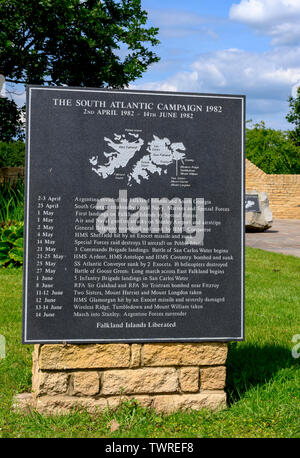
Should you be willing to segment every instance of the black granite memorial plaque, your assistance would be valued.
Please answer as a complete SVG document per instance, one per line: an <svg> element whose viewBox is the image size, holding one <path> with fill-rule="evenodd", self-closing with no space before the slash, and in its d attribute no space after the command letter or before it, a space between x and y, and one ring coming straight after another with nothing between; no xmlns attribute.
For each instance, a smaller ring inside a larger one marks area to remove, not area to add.
<svg viewBox="0 0 300 458"><path fill-rule="evenodd" d="M245 194L245 211L248 212L255 212L259 213L261 212L259 202L258 195L252 194Z"/></svg>
<svg viewBox="0 0 300 458"><path fill-rule="evenodd" d="M188 342L243 339L244 222L244 96L154 92L127 90L40 87L30 86L27 92L27 141L23 343L71 342L76 343L109 342Z"/></svg>

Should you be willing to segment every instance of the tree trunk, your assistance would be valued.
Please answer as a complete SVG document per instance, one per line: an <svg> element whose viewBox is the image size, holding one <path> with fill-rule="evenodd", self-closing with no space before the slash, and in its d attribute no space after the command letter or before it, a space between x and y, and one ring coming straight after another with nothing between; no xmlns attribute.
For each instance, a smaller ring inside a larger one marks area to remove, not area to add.
<svg viewBox="0 0 300 458"><path fill-rule="evenodd" d="M2 92L4 88L5 80L5 76L1 74L0 75L0 97L5 97L4 93L2 93Z"/></svg>

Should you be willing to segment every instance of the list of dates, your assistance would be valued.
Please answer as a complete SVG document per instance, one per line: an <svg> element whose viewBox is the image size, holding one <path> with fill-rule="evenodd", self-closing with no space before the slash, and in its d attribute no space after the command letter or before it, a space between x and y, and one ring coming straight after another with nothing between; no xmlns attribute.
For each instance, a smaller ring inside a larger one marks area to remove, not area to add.
<svg viewBox="0 0 300 458"><path fill-rule="evenodd" d="M63 301L64 291L55 289L55 282L58 268L65 265L71 265L74 271L73 280L72 314L76 319L99 318L99 322L95 321L96 328L139 328L176 327L179 319L189 317L190 311L203 309L217 303L221 307L226 301L220 290L223 276L234 259L228 248L209 248L187 246L183 237L173 235L172 240L164 234L112 234L99 234L95 229L97 214L95 207L95 199L76 197L74 204L74 252L71 258L57 249L56 236L56 228L60 225L55 215L61 204L61 196L39 195L37 205L37 226L36 299L35 316L43 320L59 317L63 309ZM220 221L215 220L213 227L220 226ZM205 232L211 232L209 223L205 228ZM162 316L170 321L159 321ZM229 208L220 210L229 212Z"/></svg>

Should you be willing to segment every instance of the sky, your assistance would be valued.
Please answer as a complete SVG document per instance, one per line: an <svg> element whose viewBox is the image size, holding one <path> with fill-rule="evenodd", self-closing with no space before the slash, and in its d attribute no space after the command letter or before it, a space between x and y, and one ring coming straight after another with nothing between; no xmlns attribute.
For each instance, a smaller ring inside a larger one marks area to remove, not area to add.
<svg viewBox="0 0 300 458"><path fill-rule="evenodd" d="M161 60L150 67L141 79L135 81L130 87L139 89L226 94L246 94L247 119L255 123L263 120L268 127L285 130L294 128L284 119L289 110L288 97L296 94L296 89L300 83L300 0L172 0L142 0L142 6L148 13L148 25L158 27L160 44L154 48Z"/></svg>
<svg viewBox="0 0 300 458"><path fill-rule="evenodd" d="M161 59L150 67L142 78L131 84L130 88L153 90L163 90L175 92L189 92L246 95L246 119L256 123L263 120L267 127L285 130L294 128L284 119L289 110L288 97L296 94L296 89L300 83L300 0L141 0L142 6L148 13L148 26L158 27L160 44L153 49ZM17 88L17 93L13 97L20 106L25 102L25 95L23 89Z"/></svg>

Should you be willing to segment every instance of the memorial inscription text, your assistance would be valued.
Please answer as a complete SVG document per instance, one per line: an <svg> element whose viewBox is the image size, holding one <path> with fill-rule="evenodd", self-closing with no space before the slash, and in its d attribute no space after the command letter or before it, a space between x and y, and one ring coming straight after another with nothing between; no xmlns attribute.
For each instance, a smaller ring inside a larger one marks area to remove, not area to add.
<svg viewBox="0 0 300 458"><path fill-rule="evenodd" d="M26 247L23 342L185 341L243 339L243 280L243 179L241 175L243 155L243 97L165 94L124 91L94 90L87 99L88 89L78 90L30 87L28 92L30 111L27 157Z"/></svg>

